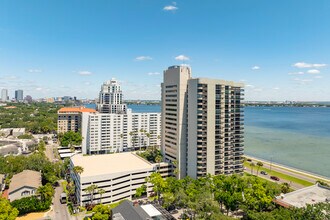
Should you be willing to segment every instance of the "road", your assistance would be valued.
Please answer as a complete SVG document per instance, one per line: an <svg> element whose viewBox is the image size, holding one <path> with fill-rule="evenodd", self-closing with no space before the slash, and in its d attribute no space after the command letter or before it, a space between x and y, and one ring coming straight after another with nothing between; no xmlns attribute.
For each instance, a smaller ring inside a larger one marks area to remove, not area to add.
<svg viewBox="0 0 330 220"><path fill-rule="evenodd" d="M71 218L71 217L68 211L66 204L61 204L60 201L60 195L63 191L62 186L59 186L55 188L55 194L53 200L52 211L49 212L48 216L51 217L52 220L70 220Z"/></svg>
<svg viewBox="0 0 330 220"><path fill-rule="evenodd" d="M300 189L305 187L299 184L294 183L290 181L288 181L281 179L278 181L276 181L272 179L270 179L270 175L264 175L259 173L258 177L265 179L272 182L279 183L285 183L285 182L289 184L291 188L293 188L295 190ZM245 172L251 174L251 170L247 168L246 168ZM256 169L254 169L253 174L256 175Z"/></svg>
<svg viewBox="0 0 330 220"><path fill-rule="evenodd" d="M266 161L257 159L252 157L246 156L246 158L251 159L253 163L257 164L258 161L260 161L265 165L262 167L288 175L294 177L313 183L314 183L319 179L323 180L324 181L330 181L329 179L326 179L322 177L314 176L308 173L304 174L302 171L294 170L291 168L286 168L286 167L275 164L272 164ZM281 182L285 182L289 183L292 187L292 188L297 189L303 188L304 186L294 183L290 183L290 181L280 180L280 183ZM270 179L269 175L265 176L261 174L258 176L275 182L279 182L279 181L275 181ZM251 173L251 170L247 169L246 172ZM254 173L256 173L256 169L254 169Z"/></svg>

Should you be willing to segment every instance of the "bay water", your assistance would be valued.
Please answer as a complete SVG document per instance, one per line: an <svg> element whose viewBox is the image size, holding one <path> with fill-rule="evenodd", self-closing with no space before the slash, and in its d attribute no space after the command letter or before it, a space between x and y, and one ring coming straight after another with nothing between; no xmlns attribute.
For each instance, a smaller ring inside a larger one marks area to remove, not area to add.
<svg viewBox="0 0 330 220"><path fill-rule="evenodd" d="M245 153L248 155L273 162L324 176L330 178L330 108L320 107L245 107ZM128 105L134 112L160 112L161 109L159 105Z"/></svg>

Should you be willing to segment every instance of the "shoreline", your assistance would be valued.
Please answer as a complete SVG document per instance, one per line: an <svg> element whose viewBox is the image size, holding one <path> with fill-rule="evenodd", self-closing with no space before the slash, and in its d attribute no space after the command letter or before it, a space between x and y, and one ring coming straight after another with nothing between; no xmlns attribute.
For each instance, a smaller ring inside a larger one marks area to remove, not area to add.
<svg viewBox="0 0 330 220"><path fill-rule="evenodd" d="M270 166L270 164L275 167L299 174L306 176L311 178L320 180L330 184L330 178L328 177L317 174L307 171L285 165L274 162L269 161L264 159L252 156L245 154L244 156L247 158L252 159L256 161L259 161Z"/></svg>

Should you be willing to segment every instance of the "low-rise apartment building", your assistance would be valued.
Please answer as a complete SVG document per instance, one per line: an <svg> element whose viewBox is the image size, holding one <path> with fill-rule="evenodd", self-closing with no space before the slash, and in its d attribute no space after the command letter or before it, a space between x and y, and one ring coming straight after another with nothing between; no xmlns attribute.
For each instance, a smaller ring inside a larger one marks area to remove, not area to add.
<svg viewBox="0 0 330 220"><path fill-rule="evenodd" d="M82 118L82 113L85 112L90 112L88 113L96 112L96 110L83 107L65 107L58 110L58 133L64 133L70 131L78 132L81 128Z"/></svg>
<svg viewBox="0 0 330 220"><path fill-rule="evenodd" d="M167 163L153 164L131 152L125 152L127 153L122 153L98 155L84 156L80 154L72 156L70 160L71 173L71 177L75 184L76 193L75 193L78 204L83 205L89 204L92 199L94 204L102 202L104 204L114 203L124 199L132 199L136 192L136 189L143 185L147 185L147 194L149 195L152 191L152 186L146 182L146 177L150 176L153 172L159 171L164 178L172 175L171 170L171 166ZM80 175L72 171L74 166L79 166L83 168L83 171ZM97 189L93 193L89 192L85 189L92 185L96 185ZM102 195L98 193L98 189L102 189L105 191Z"/></svg>

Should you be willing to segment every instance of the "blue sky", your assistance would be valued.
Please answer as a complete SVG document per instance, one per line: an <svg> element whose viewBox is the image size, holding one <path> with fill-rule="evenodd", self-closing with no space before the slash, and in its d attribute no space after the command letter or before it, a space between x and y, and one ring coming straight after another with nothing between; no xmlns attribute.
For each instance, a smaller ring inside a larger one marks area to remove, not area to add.
<svg viewBox="0 0 330 220"><path fill-rule="evenodd" d="M241 81L246 84L246 100L305 100L330 101L330 95L330 12L330 0L177 0L176 2L164 0L109 0L105 1L65 0L0 0L0 88L8 88L12 98L15 89L24 89L24 95L28 94L36 98L70 95L80 98L96 98L102 82L114 77L121 81L125 99L160 99L160 84L162 80L162 71L171 65L185 63L191 65L194 77L218 78L228 80Z"/></svg>

